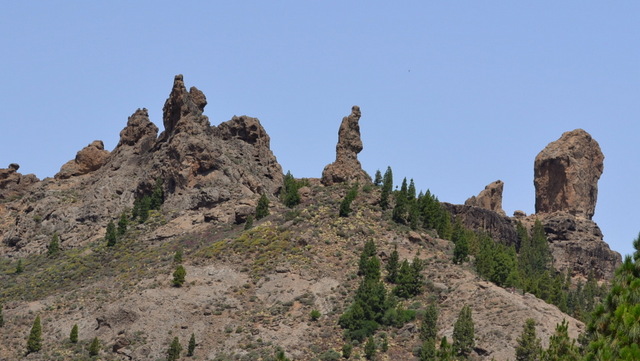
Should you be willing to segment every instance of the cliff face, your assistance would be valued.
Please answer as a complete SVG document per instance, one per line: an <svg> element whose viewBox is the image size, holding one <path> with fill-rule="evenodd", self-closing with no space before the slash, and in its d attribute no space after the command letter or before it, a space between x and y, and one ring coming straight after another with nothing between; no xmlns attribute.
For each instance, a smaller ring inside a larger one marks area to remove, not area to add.
<svg viewBox="0 0 640 361"><path fill-rule="evenodd" d="M0 195L20 190L22 196L20 200L5 204L5 211L0 210L0 224L12 225L0 228L0 237L6 247L0 247L0 253L14 252L23 253L41 252L53 233L60 234L62 248L74 247L102 237L105 224L133 205L134 199L150 192L157 180L161 180L165 193L164 210L173 212L172 216L198 211L193 222L212 221L227 223L235 220L238 212L246 212L246 205L254 205L261 193L275 197L283 183L282 169L270 149L270 138L257 119L244 116L235 117L219 126L210 126L208 118L202 113L207 103L203 93L194 87L187 91L182 76L177 75L163 110L164 131L158 136L158 129L149 119L147 109L138 109L128 120L126 127L121 131L119 143L112 152L105 151L101 141L95 141L78 153L75 159L62 166L55 179L46 179L40 182L28 177L20 177L10 168Z"/></svg>

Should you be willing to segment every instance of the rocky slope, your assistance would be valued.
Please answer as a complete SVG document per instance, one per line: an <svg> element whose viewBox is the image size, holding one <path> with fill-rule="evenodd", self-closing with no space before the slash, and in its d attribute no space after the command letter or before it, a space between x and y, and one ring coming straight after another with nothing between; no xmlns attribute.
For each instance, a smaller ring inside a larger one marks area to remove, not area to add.
<svg viewBox="0 0 640 361"><path fill-rule="evenodd" d="M453 243L437 238L433 230L412 231L389 220L389 211L382 211L378 203L380 194L356 158L363 148L359 129L360 108L355 105L340 126L335 162L325 167L321 179L309 179L301 192L302 203L290 210L277 199L283 184L282 168L271 151L269 136L258 120L244 115L212 127L204 113L207 97L195 87L186 89L182 75L177 75L163 110L164 132L151 122L146 109L138 109L129 117L115 149L107 151L100 140L92 142L61 168L57 176L40 181L34 176L17 174L17 164L0 170L0 302L5 305L0 360L86 360L89 341L98 336L102 344L101 360L162 360L171 340L178 335L184 347L192 333L198 341L196 358L212 360L268 360L279 346L294 360L314 360L343 346L342 331L336 323L358 288L357 263L364 241L375 239L380 257L384 262L396 244L401 258L421 257L426 263L426 292L403 305L419 312L435 301L440 308L439 335L450 337L459 310L466 304L471 306L476 329L475 359L513 360L517 337L526 318L536 319L538 335L546 342L558 322L568 318L570 334L575 337L585 326L531 295L503 289L477 277L470 264L451 264ZM531 224L536 216L541 218L549 235L557 266L584 275L588 269L598 270L598 277L608 278L620 257L609 249L589 215L593 206L581 199L557 206L553 202L534 216L505 217L501 207L503 182L495 182L465 205L444 205L469 228L487 231L500 243L516 242L515 221ZM164 193L164 204L143 223L132 222L113 248L104 242L106 224L130 213L135 200L150 194L159 183ZM418 320L397 328L388 328L389 350L379 356L384 360L410 360L418 344ZM44 350L25 356L25 340L36 314L43 318ZM245 231L245 224L263 193L270 199L270 215ZM338 217L339 205L353 182L361 184L350 217ZM185 286L177 288L171 285L177 251L182 252L187 273ZM560 187L570 187L571 177L559 182L554 168L540 173ZM46 247L55 232L60 236L60 253L47 256ZM66 342L73 324L79 325L80 344ZM309 318L314 308L322 314L316 322ZM553 154L563 154L577 145L573 144L564 150L560 146ZM20 259L24 272L14 272ZM362 356L361 345L354 350Z"/></svg>

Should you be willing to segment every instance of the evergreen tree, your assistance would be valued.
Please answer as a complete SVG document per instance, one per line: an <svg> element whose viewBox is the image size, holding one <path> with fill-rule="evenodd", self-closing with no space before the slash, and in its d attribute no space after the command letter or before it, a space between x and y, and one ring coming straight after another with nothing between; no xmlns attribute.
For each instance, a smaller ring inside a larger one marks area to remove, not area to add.
<svg viewBox="0 0 640 361"><path fill-rule="evenodd" d="M193 357L195 349L196 345L196 341L195 336L192 332L188 345L187 356L191 357L192 355Z"/></svg>
<svg viewBox="0 0 640 361"><path fill-rule="evenodd" d="M0 306L0 327L3 327L4 325L3 309L3 305L1 303Z"/></svg>
<svg viewBox="0 0 640 361"><path fill-rule="evenodd" d="M376 344L374 340L373 336L369 336L364 346L364 350L365 358L368 360L373 360L375 356L376 352Z"/></svg>
<svg viewBox="0 0 640 361"><path fill-rule="evenodd" d="M420 327L420 339L423 341L430 340L430 339L434 340L434 348L437 335L437 326L438 312L437 307L433 302L426 309L422 323Z"/></svg>
<svg viewBox="0 0 640 361"><path fill-rule="evenodd" d="M407 192L408 194L407 186L407 182L405 177L402 184L401 190L395 193L395 205L392 214L392 218L395 222L400 223L404 223L407 221L408 205Z"/></svg>
<svg viewBox="0 0 640 361"><path fill-rule="evenodd" d="M248 230L252 228L253 226L254 219L253 215L248 215L244 226L244 230Z"/></svg>
<svg viewBox="0 0 640 361"><path fill-rule="evenodd" d="M554 334L550 337L548 349L543 352L542 361L581 361L581 356L578 347L573 339L570 339L568 333L568 323L564 318L562 323L557 325Z"/></svg>
<svg viewBox="0 0 640 361"><path fill-rule="evenodd" d="M298 191L300 187L300 183L296 181L290 171L288 171L284 178L284 183L283 202L287 207L292 208L296 205L300 203L300 196Z"/></svg>
<svg viewBox="0 0 640 361"><path fill-rule="evenodd" d="M359 266L358 275L366 275L368 267L370 268L371 259L376 256L377 250L375 244L372 239L368 241L366 241L361 254L359 262ZM376 275L368 275L372 277Z"/></svg>
<svg viewBox="0 0 640 361"><path fill-rule="evenodd" d="M397 282L399 267L399 255L397 251L397 245L394 245L394 250L391 254L389 258L385 267L387 272L387 276L386 278L388 282L393 283Z"/></svg>
<svg viewBox="0 0 640 361"><path fill-rule="evenodd" d="M60 248L59 241L59 237L57 233L54 233L50 242L47 248L48 254L50 256L54 256L59 253Z"/></svg>
<svg viewBox="0 0 640 361"><path fill-rule="evenodd" d="M286 357L285 353L284 351L279 349L279 350L276 351L275 358L276 361L290 361L290 359Z"/></svg>
<svg viewBox="0 0 640 361"><path fill-rule="evenodd" d="M466 360L475 345L474 325L472 317L472 312L469 306L465 305L461 310L454 326L453 335L453 350L457 356L459 356Z"/></svg>
<svg viewBox="0 0 640 361"><path fill-rule="evenodd" d="M416 189L413 178L411 179L408 187L406 195L407 195L407 200L411 203L415 201L416 199Z"/></svg>
<svg viewBox="0 0 640 361"><path fill-rule="evenodd" d="M110 221L107 226L105 238L108 247L114 247L117 241L117 233L115 224L111 221Z"/></svg>
<svg viewBox="0 0 640 361"><path fill-rule="evenodd" d="M591 316L587 329L586 340L590 341L585 361L616 360L640 360L640 307L638 303L640 299L640 233L633 243L635 250L633 256L627 255L622 264L616 271L610 290L603 303L597 307Z"/></svg>
<svg viewBox="0 0 640 361"><path fill-rule="evenodd" d="M182 265L178 265L176 269L173 274L173 278L172 283L174 287L180 287L184 284L186 275L186 271L184 267Z"/></svg>
<svg viewBox="0 0 640 361"><path fill-rule="evenodd" d="M453 359L453 350L452 345L448 343L447 339L444 335L441 340L439 348L437 354L438 357L438 361L452 361Z"/></svg>
<svg viewBox="0 0 640 361"><path fill-rule="evenodd" d="M436 359L436 354L435 339L430 338L428 339L423 341L420 349L419 360L422 361L435 361Z"/></svg>
<svg viewBox="0 0 640 361"><path fill-rule="evenodd" d="M419 295L422 291L422 287L424 278L422 274L423 266L423 261L415 257L411 264L406 260L404 260L398 272L397 285L394 289L394 294L402 298L408 298Z"/></svg>
<svg viewBox="0 0 640 361"><path fill-rule="evenodd" d="M78 327L75 323L71 330L69 339L71 343L78 343Z"/></svg>
<svg viewBox="0 0 640 361"><path fill-rule="evenodd" d="M17 274L21 274L24 270L23 266L22 259L19 259L16 268L15 273Z"/></svg>
<svg viewBox="0 0 640 361"><path fill-rule="evenodd" d="M178 248L174 254L173 261L173 262L177 264L181 264L183 261L183 252L181 248Z"/></svg>
<svg viewBox="0 0 640 361"><path fill-rule="evenodd" d="M527 319L523 328L523 330L520 336L517 340L516 355L516 361L539 361L542 351L541 342L539 338L537 338L535 328L535 321L532 319Z"/></svg>
<svg viewBox="0 0 640 361"><path fill-rule="evenodd" d="M460 220L456 220L456 222L453 227L452 240L455 244L453 262L457 264L460 264L468 260L469 248L469 241L467 235L467 233Z"/></svg>
<svg viewBox="0 0 640 361"><path fill-rule="evenodd" d="M358 185L356 184L349 190L341 203L339 211L339 216L342 217L348 217L351 212L351 204L355 199L357 196L358 189Z"/></svg>
<svg viewBox="0 0 640 361"><path fill-rule="evenodd" d="M137 219L139 223L144 223L148 218L149 212L152 208L152 200L150 196L146 195L144 197L138 198L134 201L134 204L132 212L132 218Z"/></svg>
<svg viewBox="0 0 640 361"><path fill-rule="evenodd" d="M178 337L174 337L167 352L167 361L176 361L180 358L180 354L182 351L182 347L179 341Z"/></svg>
<svg viewBox="0 0 640 361"><path fill-rule="evenodd" d="M154 210L159 210L161 206L164 202L164 196L163 183L162 179L158 178L155 183L152 193L149 200L149 209Z"/></svg>
<svg viewBox="0 0 640 361"><path fill-rule="evenodd" d="M257 220L261 219L269 215L269 200L267 196L263 193L258 201L258 203L256 207L255 216Z"/></svg>
<svg viewBox="0 0 640 361"><path fill-rule="evenodd" d="M96 356L99 354L100 348L100 343L98 338L96 337L94 337L89 347L89 355L92 356Z"/></svg>
<svg viewBox="0 0 640 361"><path fill-rule="evenodd" d="M124 236L127 230L128 226L129 220L126 213L122 212L118 221L117 228L117 235L120 237Z"/></svg>
<svg viewBox="0 0 640 361"><path fill-rule="evenodd" d="M389 197L392 192L393 188L393 176L391 168L392 167L388 167L384 175L383 179L380 204L383 210L388 209L390 205L389 202Z"/></svg>
<svg viewBox="0 0 640 361"><path fill-rule="evenodd" d="M345 343L342 347L342 354L343 358L348 359L350 358L352 351L353 347L351 343L347 342L349 343Z"/></svg>
<svg viewBox="0 0 640 361"><path fill-rule="evenodd" d="M376 170L374 178L374 185L377 187L381 186L382 182L382 175L380 171L381 170Z"/></svg>
<svg viewBox="0 0 640 361"><path fill-rule="evenodd" d="M34 321L27 342L27 354L40 351L42 347L42 329L41 325L40 316L38 315Z"/></svg>

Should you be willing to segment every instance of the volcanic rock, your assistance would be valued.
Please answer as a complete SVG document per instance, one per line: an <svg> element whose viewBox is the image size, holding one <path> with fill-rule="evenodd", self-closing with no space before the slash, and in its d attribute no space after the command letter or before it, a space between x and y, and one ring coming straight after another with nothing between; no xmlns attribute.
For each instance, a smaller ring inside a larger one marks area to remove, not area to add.
<svg viewBox="0 0 640 361"><path fill-rule="evenodd" d="M501 180L496 180L498 181L493 182L488 185L476 196L471 197L465 201L465 205L469 206L473 206L482 208L496 212L502 215L507 215L502 208L502 196L504 184Z"/></svg>
<svg viewBox="0 0 640 361"><path fill-rule="evenodd" d="M560 139L549 144L537 155L534 165L534 181L536 192L536 200L535 205L536 213L550 213L556 211L565 211L571 214L591 219L594 215L598 189L597 183L603 171L603 164L604 156L600 149L599 145L585 130L577 129L563 134Z"/></svg>
<svg viewBox="0 0 640 361"><path fill-rule="evenodd" d="M133 146L141 142L141 150L148 151L156 140L158 132L158 128L149 119L148 110L144 108L142 109L137 109L128 119L127 125L120 133L120 140L117 147L129 146Z"/></svg>
<svg viewBox="0 0 640 361"><path fill-rule="evenodd" d="M5 169L0 169L0 199L7 199L13 197L18 197L26 191L27 187L39 181L37 177L33 174L23 175L17 171L20 167L17 163L12 163Z"/></svg>
<svg viewBox="0 0 640 361"><path fill-rule="evenodd" d="M474 206L464 205L459 205L447 203L441 203L451 214L455 216L456 220L460 220L465 227L476 231L485 233L492 237L495 241L508 245L514 244L517 245L518 239L514 224L510 218L501 213L488 209Z"/></svg>
<svg viewBox="0 0 640 361"><path fill-rule="evenodd" d="M55 178L62 179L66 179L75 176L83 175L97 170L105 164L109 156L110 152L104 149L104 145L102 141L96 140L81 150L77 153L75 159L68 162L61 167L60 172L55 175Z"/></svg>
<svg viewBox="0 0 640 361"><path fill-rule="evenodd" d="M326 166L322 173L322 183L327 186L335 183L354 182L366 183L372 181L369 176L362 168L361 164L357 158L357 154L363 150L363 144L360 135L359 120L361 116L360 107L353 105L351 114L343 119L339 129L338 138L338 142L336 148L336 161Z"/></svg>

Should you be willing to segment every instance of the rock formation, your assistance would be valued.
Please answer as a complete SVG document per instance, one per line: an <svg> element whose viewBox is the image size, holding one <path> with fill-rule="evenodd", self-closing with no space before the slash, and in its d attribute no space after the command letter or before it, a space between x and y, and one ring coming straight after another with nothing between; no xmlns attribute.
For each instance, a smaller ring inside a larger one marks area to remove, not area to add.
<svg viewBox="0 0 640 361"><path fill-rule="evenodd" d="M12 211L0 213L0 238L7 247L0 247L0 252L41 253L54 231L60 234L62 245L68 249L99 238L107 222L131 207L135 199L150 193L158 179L163 183L165 198L163 207L171 211L169 217L191 217L189 223L213 222L218 223L242 222L246 218L262 193L275 198L283 184L282 169L270 149L270 139L258 119L245 116L235 117L217 127L210 125L208 117L203 114L207 102L203 93L194 87L187 91L181 74L174 78L172 90L163 108L164 131L158 137L158 128L150 121L147 109L138 109L128 119L115 149L110 154L99 140L78 152L76 158L63 166L55 178L36 183L30 188L30 196L39 202L20 201L6 206ZM5 172L8 184L23 183L11 167L4 172L0 171L0 183ZM3 229L2 224L12 225Z"/></svg>
<svg viewBox="0 0 640 361"><path fill-rule="evenodd" d="M603 171L603 155L597 142L585 130L578 129L565 133L556 141L549 144L537 155L534 165L534 182L536 190L536 214L528 217L529 223L538 218L543 224L550 242L555 268L564 271L569 270L575 276L587 277L591 272L601 279L610 279L622 258L617 252L611 251L609 247L603 240L603 235L596 223L591 220L594 215L597 197L597 183Z"/></svg>
<svg viewBox="0 0 640 361"><path fill-rule="evenodd" d="M19 196L25 192L27 187L32 184L38 182L38 178L34 174L24 175L17 172L20 167L17 163L12 163L5 169L0 169L0 200L6 199Z"/></svg>
<svg viewBox="0 0 640 361"><path fill-rule="evenodd" d="M97 170L105 164L109 156L110 152L104 149L104 145L102 141L96 140L81 150L77 153L75 159L68 162L61 167L60 172L55 175L55 178L62 179L66 179L75 176L83 175Z"/></svg>
<svg viewBox="0 0 640 361"><path fill-rule="evenodd" d="M494 240L507 245L513 244L517 245L518 241L517 234L515 230L514 224L510 218L501 213L482 207L466 205L458 205L446 203L441 204L467 228L486 233L491 236Z"/></svg>
<svg viewBox="0 0 640 361"><path fill-rule="evenodd" d="M493 182L488 185L476 196L471 197L465 201L465 205L469 206L473 206L482 208L496 212L502 215L506 215L502 207L502 196L504 184L501 180L496 180L498 181Z"/></svg>
<svg viewBox="0 0 640 361"><path fill-rule="evenodd" d="M370 182L370 176L363 170L361 165L357 158L357 154L362 151L363 147L362 141L360 136L359 121L361 114L359 106L353 106L351 114L343 119L339 129L338 138L338 142L336 148L336 161L326 166L322 173L322 183L327 186L335 183L354 182L359 182L363 183Z"/></svg>
<svg viewBox="0 0 640 361"><path fill-rule="evenodd" d="M536 156L534 167L534 181L536 192L535 210L537 214L558 211L564 211L574 215L591 219L594 214L597 197L597 182L603 171L603 161L604 157L597 142L585 130L577 129L563 134L560 139L551 143Z"/></svg>

